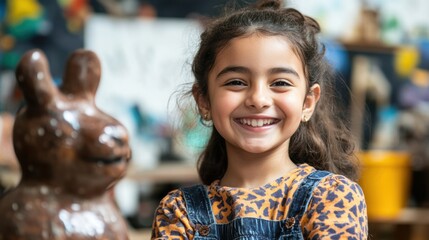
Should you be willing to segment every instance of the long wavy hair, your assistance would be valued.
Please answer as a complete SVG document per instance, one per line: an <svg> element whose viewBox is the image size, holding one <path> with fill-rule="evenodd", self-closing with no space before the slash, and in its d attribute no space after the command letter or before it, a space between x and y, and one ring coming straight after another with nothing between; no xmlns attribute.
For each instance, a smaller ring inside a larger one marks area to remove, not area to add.
<svg viewBox="0 0 429 240"><path fill-rule="evenodd" d="M194 87L198 88L199 93L208 100L208 75L214 64L218 52L228 44L232 39L256 33L269 36L283 36L290 42L303 64L308 88L317 83L321 88L321 96L312 117L308 122L302 124L290 139L289 156L295 164L306 163L318 169L325 170L344 175L356 181L358 175L358 162L354 154L355 145L351 137L350 131L342 118L337 116L338 105L335 101L334 86L335 78L333 72L324 57L325 47L317 40L317 35L320 31L320 26L315 20L291 8L283 8L282 1L264 0L253 5L234 11L207 24L200 37L200 45L192 64L192 70L195 77ZM226 171L228 165L225 140L214 127L212 133L205 149L198 158L198 171L203 184L209 184L214 180L222 178Z"/></svg>

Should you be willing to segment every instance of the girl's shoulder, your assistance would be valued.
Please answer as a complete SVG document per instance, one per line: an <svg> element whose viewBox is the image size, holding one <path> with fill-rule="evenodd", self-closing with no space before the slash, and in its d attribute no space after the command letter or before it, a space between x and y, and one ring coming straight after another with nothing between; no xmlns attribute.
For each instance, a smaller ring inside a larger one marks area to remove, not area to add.
<svg viewBox="0 0 429 240"><path fill-rule="evenodd" d="M354 216L359 217L359 221L365 222L364 221L363 217L366 216L366 204L364 194L359 184L342 175L336 174L330 174L320 181L318 185L314 188L312 197L309 208L314 210L316 214L320 214L327 209L339 214L348 212Z"/></svg>
<svg viewBox="0 0 429 240"><path fill-rule="evenodd" d="M361 188L358 183L342 175L336 174L331 174L321 180L317 187L314 190L314 196L326 196L326 200L333 201L336 199L350 200L351 202L353 196L358 197L363 199L364 194Z"/></svg>
<svg viewBox="0 0 429 240"><path fill-rule="evenodd" d="M315 189L320 192L325 192L329 190L333 190L344 191L348 190L359 193L363 194L362 190L358 184L354 181L350 179L345 176L338 174L331 173L322 179ZM300 170L296 179L296 183L299 183L312 173L317 170L313 167L307 164L299 165Z"/></svg>
<svg viewBox="0 0 429 240"><path fill-rule="evenodd" d="M359 184L346 177L342 175L332 173L321 179L319 183L315 187L313 191L313 202L323 202L328 201L335 204L337 201L340 206L345 203L350 204L361 204L365 202L364 198L364 194ZM300 170L296 179L295 183L293 187L298 187L302 182L305 178L313 172L317 170L307 164L303 164L299 166Z"/></svg>
<svg viewBox="0 0 429 240"><path fill-rule="evenodd" d="M330 238L334 235L341 238L362 239L366 239L368 230L367 227L367 208L363 191L357 183L342 175L334 174L330 174L321 180L314 189L306 212L303 217L302 221L306 234L312 239Z"/></svg>
<svg viewBox="0 0 429 240"><path fill-rule="evenodd" d="M174 189L176 190L172 190L165 195L161 200L158 207L157 211L166 211L168 212L178 210L183 212L186 209L185 205L186 206L181 189Z"/></svg>

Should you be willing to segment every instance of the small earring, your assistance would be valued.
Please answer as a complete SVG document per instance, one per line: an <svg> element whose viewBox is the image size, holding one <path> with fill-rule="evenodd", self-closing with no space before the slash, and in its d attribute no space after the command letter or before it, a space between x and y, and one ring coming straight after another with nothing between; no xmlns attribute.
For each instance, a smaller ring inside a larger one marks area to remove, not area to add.
<svg viewBox="0 0 429 240"><path fill-rule="evenodd" d="M306 115L305 114L302 118L302 122L307 122L308 120Z"/></svg>
<svg viewBox="0 0 429 240"><path fill-rule="evenodd" d="M205 114L201 116L200 120L201 124L207 127L211 127L212 125L209 113L205 113Z"/></svg>

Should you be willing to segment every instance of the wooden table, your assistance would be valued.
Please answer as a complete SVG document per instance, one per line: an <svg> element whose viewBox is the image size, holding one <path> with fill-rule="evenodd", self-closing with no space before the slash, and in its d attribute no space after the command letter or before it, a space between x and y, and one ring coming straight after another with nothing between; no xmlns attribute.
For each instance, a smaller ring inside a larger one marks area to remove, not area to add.
<svg viewBox="0 0 429 240"><path fill-rule="evenodd" d="M425 208L404 208L396 218L369 218L369 227L370 239L379 240L389 239L408 240L429 240L429 209Z"/></svg>
<svg viewBox="0 0 429 240"><path fill-rule="evenodd" d="M138 182L161 183L178 183L199 182L199 177L197 172L196 165L187 164L183 163L174 163L172 164L162 164L157 167L153 169L141 169L130 167L127 172L127 178Z"/></svg>
<svg viewBox="0 0 429 240"><path fill-rule="evenodd" d="M149 240L151 236L151 229L137 230L130 229L129 232L129 240Z"/></svg>

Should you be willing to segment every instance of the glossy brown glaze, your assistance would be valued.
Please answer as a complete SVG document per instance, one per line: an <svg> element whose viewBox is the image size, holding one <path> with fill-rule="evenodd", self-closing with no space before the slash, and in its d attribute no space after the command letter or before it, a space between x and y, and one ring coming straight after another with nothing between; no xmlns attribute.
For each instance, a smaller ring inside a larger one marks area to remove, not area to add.
<svg viewBox="0 0 429 240"><path fill-rule="evenodd" d="M73 53L67 64L62 86L57 88L51 79L48 63L42 51L35 50L25 53L16 70L16 77L27 104L17 113L13 133L13 140L15 151L22 170L22 178L18 186L0 199L0 240L47 239L73 239L77 240L96 239L128 239L126 224L111 198L109 192L113 185L124 176L130 157L130 150L127 131L119 122L97 108L94 101L101 74L100 62L92 51L80 50Z"/></svg>

